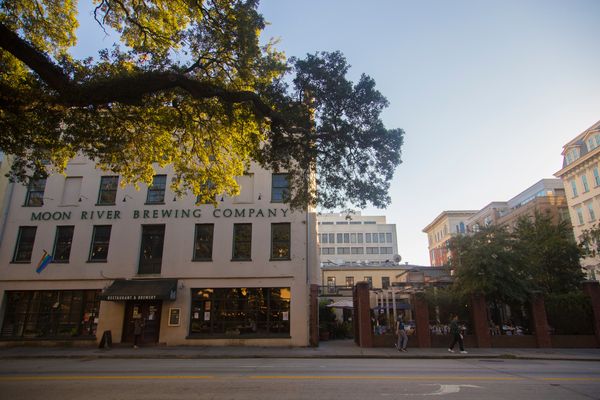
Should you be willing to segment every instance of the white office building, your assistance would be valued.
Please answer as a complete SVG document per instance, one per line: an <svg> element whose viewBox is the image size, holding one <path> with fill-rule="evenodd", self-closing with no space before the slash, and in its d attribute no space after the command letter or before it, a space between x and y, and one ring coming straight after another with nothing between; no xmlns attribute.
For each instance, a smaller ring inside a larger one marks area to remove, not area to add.
<svg viewBox="0 0 600 400"><path fill-rule="evenodd" d="M389 262L399 262L396 229L396 225L386 223L386 216L364 216L359 212L342 213L322 213L317 216L318 226L319 250L321 265L337 265L357 263L372 264L377 264Z"/></svg>

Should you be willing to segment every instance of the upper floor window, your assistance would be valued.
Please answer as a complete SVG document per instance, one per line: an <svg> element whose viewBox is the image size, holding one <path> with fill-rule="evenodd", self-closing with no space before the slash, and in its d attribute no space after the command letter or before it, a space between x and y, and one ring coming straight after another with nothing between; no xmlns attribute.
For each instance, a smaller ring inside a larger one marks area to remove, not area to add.
<svg viewBox="0 0 600 400"><path fill-rule="evenodd" d="M152 185L148 187L147 197L146 202L148 204L163 204L165 199L166 179L166 175L154 175Z"/></svg>
<svg viewBox="0 0 600 400"><path fill-rule="evenodd" d="M390 277L382 277L382 289L388 289L390 286Z"/></svg>
<svg viewBox="0 0 600 400"><path fill-rule="evenodd" d="M337 254L350 254L350 247L338 247L337 250Z"/></svg>
<svg viewBox="0 0 600 400"><path fill-rule="evenodd" d="M53 262L60 263L65 263L69 262L70 255L74 230L74 226L58 226L56 230L56 234L54 246L53 257Z"/></svg>
<svg viewBox="0 0 600 400"><path fill-rule="evenodd" d="M336 277L332 276L328 276L327 279L327 286L330 287L335 287L336 285Z"/></svg>
<svg viewBox="0 0 600 400"><path fill-rule="evenodd" d="M335 234L331 233L325 233L323 234L319 234L319 237L320 243L335 243Z"/></svg>
<svg viewBox="0 0 600 400"><path fill-rule="evenodd" d="M42 179L31 179L27 188L27 192L24 206L32 207L36 207L43 206L44 192L45 191L46 179L42 177Z"/></svg>
<svg viewBox="0 0 600 400"><path fill-rule="evenodd" d="M119 176L102 176L100 181L100 185L97 203L100 205L114 205L116 201L118 182Z"/></svg>
<svg viewBox="0 0 600 400"><path fill-rule="evenodd" d="M346 276L345 279L345 286L348 288L352 288L354 285L354 277L352 276Z"/></svg>
<svg viewBox="0 0 600 400"><path fill-rule="evenodd" d="M240 195L233 197L233 203L241 204L246 203L252 203L256 200L254 196L254 174L243 174L245 175L235 177L240 189ZM259 197L263 198L262 197L259 193Z"/></svg>
<svg viewBox="0 0 600 400"><path fill-rule="evenodd" d="M252 227L252 224L246 223L242 224L234 224L233 229L233 249L232 260L250 260L251 258Z"/></svg>
<svg viewBox="0 0 600 400"><path fill-rule="evenodd" d="M90 252L88 261L94 262L98 262L107 261L109 246L111 231L111 225L104 225L102 226L94 226L93 229L92 240L90 248Z"/></svg>
<svg viewBox="0 0 600 400"><path fill-rule="evenodd" d="M572 180L570 180L571 187L572 189L573 197L577 197L578 195L577 187L576 182L573 178Z"/></svg>
<svg viewBox="0 0 600 400"><path fill-rule="evenodd" d="M139 265L138 274L160 274L162 261L164 239L165 229L165 225L146 225L142 227L142 236L140 252Z"/></svg>
<svg viewBox="0 0 600 400"><path fill-rule="evenodd" d="M13 258L13 262L30 262L31 260L32 252L36 234L37 227L33 226L20 226L17 237L17 241Z"/></svg>
<svg viewBox="0 0 600 400"><path fill-rule="evenodd" d="M368 283L370 289L371 287L372 289L372 277L370 276L364 276L364 281Z"/></svg>
<svg viewBox="0 0 600 400"><path fill-rule="evenodd" d="M321 247L321 251L320 253L324 255L331 255L335 254L335 247Z"/></svg>
<svg viewBox="0 0 600 400"><path fill-rule="evenodd" d="M335 292L336 282L336 277L332 276L328 276L327 279L327 283L328 291L329 293L333 293Z"/></svg>
<svg viewBox="0 0 600 400"><path fill-rule="evenodd" d="M380 247L380 254L393 254L392 247Z"/></svg>
<svg viewBox="0 0 600 400"><path fill-rule="evenodd" d="M82 177L66 177L64 184L61 205L76 205L82 199L81 195Z"/></svg>
<svg viewBox="0 0 600 400"><path fill-rule="evenodd" d="M364 254L364 248L362 247L351 247L351 254Z"/></svg>
<svg viewBox="0 0 600 400"><path fill-rule="evenodd" d="M599 146L600 146L600 134L595 134L595 135L589 138L588 137L587 144L588 151L590 151L594 149Z"/></svg>
<svg viewBox="0 0 600 400"><path fill-rule="evenodd" d="M584 190L584 193L589 191L589 187L586 175L582 175L581 178Z"/></svg>
<svg viewBox="0 0 600 400"><path fill-rule="evenodd" d="M213 242L214 228L214 224L196 224L195 236L194 253L193 260L197 261L200 260L212 260Z"/></svg>
<svg viewBox="0 0 600 400"><path fill-rule="evenodd" d="M200 187L201 193L196 196L195 204L197 205L204 204L208 204L212 203L215 199L216 195L214 192L215 188L215 184L209 179L204 183Z"/></svg>
<svg viewBox="0 0 600 400"><path fill-rule="evenodd" d="M566 155L565 156L567 166L579 158L580 154L580 151L578 147L576 147L567 151Z"/></svg>
<svg viewBox="0 0 600 400"><path fill-rule="evenodd" d="M593 204L591 202L587 204L589 214L590 218L590 222L594 222L596 220L595 213L593 208Z"/></svg>
<svg viewBox="0 0 600 400"><path fill-rule="evenodd" d="M379 254L379 248L377 247L367 247L366 250L366 254Z"/></svg>
<svg viewBox="0 0 600 400"><path fill-rule="evenodd" d="M594 179L595 185L596 187L600 186L600 174L597 166L593 168Z"/></svg>
<svg viewBox="0 0 600 400"><path fill-rule="evenodd" d="M577 215L579 224L580 225L584 224L584 222L583 211L581 207L578 207L576 210Z"/></svg>
<svg viewBox="0 0 600 400"><path fill-rule="evenodd" d="M271 202L279 203L284 202L288 200L289 190L289 176L286 172L281 174L272 174L272 183Z"/></svg>
<svg viewBox="0 0 600 400"><path fill-rule="evenodd" d="M290 260L291 229L290 223L272 223L271 226L271 259L286 260Z"/></svg>

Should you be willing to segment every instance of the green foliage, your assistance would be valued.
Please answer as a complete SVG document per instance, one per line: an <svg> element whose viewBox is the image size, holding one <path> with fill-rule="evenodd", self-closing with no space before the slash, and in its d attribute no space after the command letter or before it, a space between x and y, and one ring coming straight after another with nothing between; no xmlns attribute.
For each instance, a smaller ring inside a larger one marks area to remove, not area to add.
<svg viewBox="0 0 600 400"><path fill-rule="evenodd" d="M436 320L440 323L444 324L450 321L452 315L459 315L459 320L463 321L470 320L468 304L470 299L461 296L450 288L428 288L425 292L425 296L428 306L430 320Z"/></svg>
<svg viewBox="0 0 600 400"><path fill-rule="evenodd" d="M463 297L472 294L484 295L487 299L495 299L506 302L515 301L524 301L528 296L529 288L523 274L521 256L512 250L512 236L504 227L491 226L469 236L459 236L452 239L450 245L452 253L452 266L455 270L455 281L453 287L456 293Z"/></svg>
<svg viewBox="0 0 600 400"><path fill-rule="evenodd" d="M571 226L565 221L554 223L551 216L537 213L531 218L520 218L513 233L514 238L513 251L521 255L524 275L528 277L528 282L531 289L545 294L552 293L565 293L577 289L584 278L579 261L581 254L580 250L574 239Z"/></svg>
<svg viewBox="0 0 600 400"><path fill-rule="evenodd" d="M261 46L259 39L265 24L255 0L149 0L95 0L94 21L85 20L85 15L76 16L76 2L43 0L0 1L0 131L0 150L16 157L11 178L25 181L31 176L65 171L67 160L80 153L96 161L100 167L120 175L122 184L151 182L155 166L173 165L175 174L170 187L179 194L193 192L203 202L213 200L216 194L236 195L239 189L234 177L242 175L253 160L265 168L290 172L291 206L320 205L331 208L351 203L363 207L370 203L381 208L389 203L388 189L394 170L399 165L403 131L384 127L379 114L389 103L375 88L375 82L364 74L355 85L345 77L349 67L341 53L319 53L287 61L271 42ZM93 58L76 60L68 53L76 41L75 31L80 22L115 31L119 41Z"/></svg>
<svg viewBox="0 0 600 400"><path fill-rule="evenodd" d="M552 293L565 293L578 288L583 276L579 262L580 250L573 239L570 226L564 222L554 223L549 216L536 213L533 217L520 219L512 232L504 227L491 226L470 236L460 236L452 239L450 245L452 253L452 267L456 269L454 289L460 295L475 293L481 294L491 301L500 301L508 304L523 303L529 299L531 292Z"/></svg>
<svg viewBox="0 0 600 400"><path fill-rule="evenodd" d="M335 325L336 317L334 312L331 307L326 306L330 303L325 300L319 301L319 326L320 330L332 331Z"/></svg>
<svg viewBox="0 0 600 400"><path fill-rule="evenodd" d="M593 321L593 311L589 296L580 291L564 293L557 294L555 293L549 293L545 298L545 305L549 325L554 329L554 334L594 334Z"/></svg>
<svg viewBox="0 0 600 400"><path fill-rule="evenodd" d="M600 253L600 225L597 224L592 226L592 228L583 231L582 235L580 237L579 245L584 256L591 257L597 257Z"/></svg>

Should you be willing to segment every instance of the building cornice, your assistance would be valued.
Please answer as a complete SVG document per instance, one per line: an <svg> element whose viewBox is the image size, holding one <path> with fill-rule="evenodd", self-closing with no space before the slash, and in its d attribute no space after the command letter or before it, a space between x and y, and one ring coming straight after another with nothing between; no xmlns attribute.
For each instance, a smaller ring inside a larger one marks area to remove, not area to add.
<svg viewBox="0 0 600 400"><path fill-rule="evenodd" d="M600 154L600 146L594 149L565 167L553 174L558 178L564 179L563 177L572 173L577 173L579 170L587 168Z"/></svg>
<svg viewBox="0 0 600 400"><path fill-rule="evenodd" d="M429 224L421 231L427 234L430 229L436 225L445 217L462 216L469 217L480 211L478 210L448 210L441 213Z"/></svg>

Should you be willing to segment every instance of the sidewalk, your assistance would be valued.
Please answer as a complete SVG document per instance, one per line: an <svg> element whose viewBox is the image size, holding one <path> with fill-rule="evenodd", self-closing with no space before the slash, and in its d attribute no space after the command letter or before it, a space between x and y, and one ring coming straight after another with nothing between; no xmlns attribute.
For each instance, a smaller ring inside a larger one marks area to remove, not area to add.
<svg viewBox="0 0 600 400"><path fill-rule="evenodd" d="M109 349L99 349L95 347L14 347L0 348L0 359L44 358L119 359L133 358L148 359L211 359L234 358L347 358L351 359L364 358L393 359L465 359L473 358L504 359L574 360L581 361L600 361L600 349L562 349L468 348L468 354L450 353L444 348L431 348L427 349L409 348L407 353L401 353L393 348L360 348L351 340L322 341L318 348L304 347L261 347L239 346L220 347L202 346L158 346L134 348L117 345Z"/></svg>

